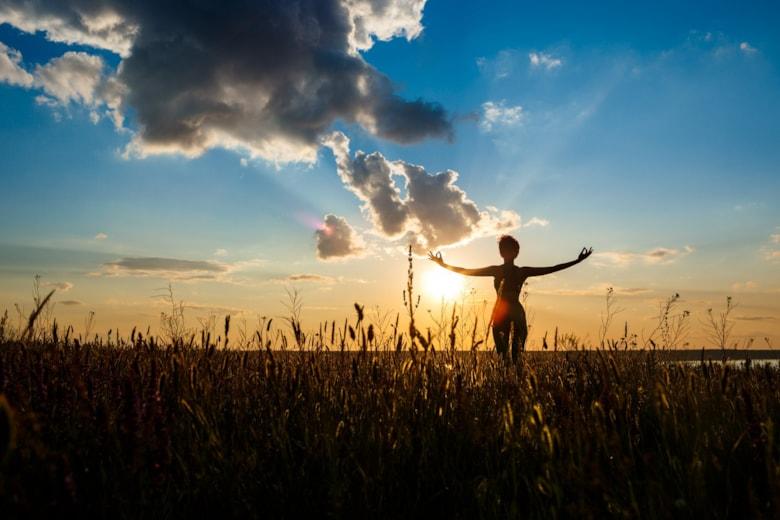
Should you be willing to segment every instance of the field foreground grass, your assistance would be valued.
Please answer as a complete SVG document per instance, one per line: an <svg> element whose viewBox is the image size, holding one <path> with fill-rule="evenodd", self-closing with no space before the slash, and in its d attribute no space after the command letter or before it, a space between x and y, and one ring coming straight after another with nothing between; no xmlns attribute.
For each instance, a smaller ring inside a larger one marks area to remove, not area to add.
<svg viewBox="0 0 780 520"><path fill-rule="evenodd" d="M258 351L240 352L137 344L129 348L0 342L0 503L5 518L58 513L80 513L88 516L151 517L205 516L264 517L323 516L504 518L509 517L779 517L780 472L776 425L780 419L780 371L774 366L729 365L713 362L670 365L651 352L630 356L598 351L527 355L511 366L490 353L375 352L343 353Z"/></svg>

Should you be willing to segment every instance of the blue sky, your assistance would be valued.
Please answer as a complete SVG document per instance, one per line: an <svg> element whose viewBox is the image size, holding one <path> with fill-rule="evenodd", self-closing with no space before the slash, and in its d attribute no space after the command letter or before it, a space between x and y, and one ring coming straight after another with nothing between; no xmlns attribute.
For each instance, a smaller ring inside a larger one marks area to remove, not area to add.
<svg viewBox="0 0 780 520"><path fill-rule="evenodd" d="M544 323L571 318L573 329L592 330L598 302L582 299L608 285L641 291L623 293L636 322L646 319L658 299L676 290L688 296L691 308L703 309L734 293L742 300L743 335L778 334L779 253L780 129L780 8L771 2L684 3L586 3L452 2L426 2L419 36L378 41L361 55L365 61L392 80L403 99L439 102L453 120L454 139L428 138L406 145L378 136L357 124L336 119L331 127L348 135L351 151L381 152L385 158L424 166L429 173L450 169L460 172L457 184L481 210L490 206L516 213L528 226L514 230L523 245L520 262L539 265L568 260L584 245L592 245L597 253L581 271L538 282L539 314ZM396 306L405 267L398 243L383 236L339 177L332 151L320 147L315 163L278 163L216 146L194 159L175 154L124 158L122 152L139 128L132 105L125 109L125 130L118 131L106 116L93 124L89 109L77 101L52 107L36 101L42 88L26 88L0 81L0 245L0 303L7 307L27 297L31 275L39 271L51 282L69 281L73 286L63 297L81 303L66 309L75 316L91 307L116 320L154 319L138 310L166 281L164 276L105 276L106 265L130 257L181 259L227 264L234 281L180 282L180 293L189 301L256 312L276 308L287 276L304 273L323 277L302 287L315 315L342 315L354 299ZM21 53L20 67L30 72L67 52L80 51L103 57L109 75L123 59L111 50L48 41L45 32L29 33L7 23L0 26L0 43ZM317 258L314 232L326 213L344 217L366 246L359 257L325 262ZM494 237L485 233L444 248L444 255L468 265L495 262ZM590 320L575 318L576 308L588 309Z"/></svg>

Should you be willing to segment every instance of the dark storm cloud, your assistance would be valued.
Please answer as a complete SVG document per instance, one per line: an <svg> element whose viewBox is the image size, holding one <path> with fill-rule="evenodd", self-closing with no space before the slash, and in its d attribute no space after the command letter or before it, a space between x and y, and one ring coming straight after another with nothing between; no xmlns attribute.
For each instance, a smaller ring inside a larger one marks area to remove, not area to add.
<svg viewBox="0 0 780 520"><path fill-rule="evenodd" d="M112 90L121 93L120 114L133 111L139 128L127 152L141 156L152 153L175 152L195 156L214 146L238 149L258 157L278 161L314 161L320 138L336 120L359 124L373 134L405 144L429 137L451 137L452 126L442 106L422 100L407 101L399 97L390 80L363 60L358 51L370 48L375 38L385 40L397 36L412 38L419 34L424 0L319 0L198 2L137 0L42 0L38 1L0 0L0 19L28 32L43 30L50 40L84 44L112 50L123 57L115 76L121 87Z"/></svg>

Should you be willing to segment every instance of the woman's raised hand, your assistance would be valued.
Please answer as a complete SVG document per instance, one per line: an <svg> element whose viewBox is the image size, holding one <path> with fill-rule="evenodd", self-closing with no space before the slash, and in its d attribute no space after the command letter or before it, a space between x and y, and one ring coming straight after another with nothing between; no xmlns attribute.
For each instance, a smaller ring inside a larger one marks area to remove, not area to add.
<svg viewBox="0 0 780 520"><path fill-rule="evenodd" d="M578 262L580 262L587 258L591 255L593 250L591 246L591 248L587 248L583 247L578 257Z"/></svg>
<svg viewBox="0 0 780 520"><path fill-rule="evenodd" d="M442 256L440 252L438 252L435 254L429 250L428 259L436 263L441 266L445 263L444 262Z"/></svg>

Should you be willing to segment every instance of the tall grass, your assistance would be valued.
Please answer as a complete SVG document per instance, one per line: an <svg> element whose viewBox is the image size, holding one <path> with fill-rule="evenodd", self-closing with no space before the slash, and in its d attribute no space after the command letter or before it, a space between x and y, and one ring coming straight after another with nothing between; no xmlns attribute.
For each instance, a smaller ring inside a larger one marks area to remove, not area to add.
<svg viewBox="0 0 780 520"><path fill-rule="evenodd" d="M652 352L632 356L602 352L564 352L546 356L527 354L514 366L488 353L457 353L445 348L400 353L365 351L348 353L258 351L244 352L166 345L140 339L124 347L55 343L0 344L0 433L1 445L0 505L13 516L69 511L100 515L167 517L209 513L232 516L356 515L390 517L450 514L457 517L642 516L777 516L780 487L776 427L780 414L780 372L772 367L733 367L716 363L673 365L661 364Z"/></svg>
<svg viewBox="0 0 780 520"><path fill-rule="evenodd" d="M277 327L273 319L261 318L253 334L238 334L251 350L229 349L230 319L219 331L212 319L199 332L188 330L167 338L132 330L129 336L77 337L51 329L30 334L10 333L7 317L0 324L0 508L6 518L70 514L118 517L365 517L547 518L554 517L780 517L780 458L776 425L780 419L780 372L776 367L717 363L667 364L654 349L624 352L636 338L624 330L625 347L583 352L577 338L554 331L547 354L526 352L515 365L478 348L486 336L478 315L461 320L453 307L433 330L419 330L414 319L417 308L411 269L405 298L411 326L404 331L398 317L368 312L359 303L344 323L329 322L306 334L292 294L289 318ZM672 324L657 337L676 334Z"/></svg>

